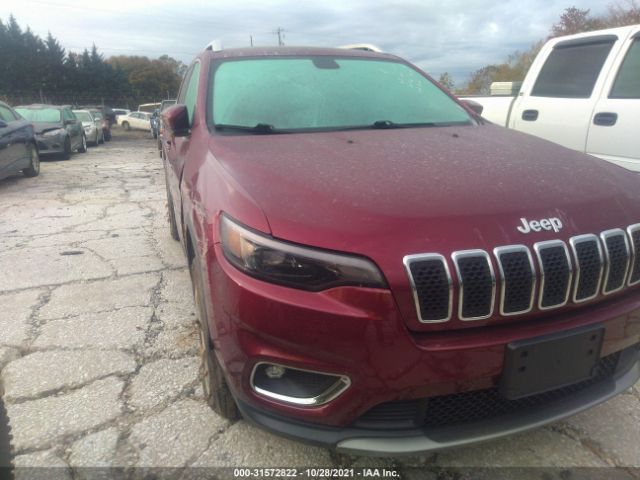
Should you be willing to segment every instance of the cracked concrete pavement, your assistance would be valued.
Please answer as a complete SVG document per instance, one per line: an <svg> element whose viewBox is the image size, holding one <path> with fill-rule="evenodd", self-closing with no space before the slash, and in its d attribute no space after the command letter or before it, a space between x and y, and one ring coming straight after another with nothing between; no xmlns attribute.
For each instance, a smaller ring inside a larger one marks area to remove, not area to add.
<svg viewBox="0 0 640 480"><path fill-rule="evenodd" d="M41 176L29 179L16 176L0 182L0 367L14 439L18 466L61 466L69 472L60 478L80 478L79 468L89 466L155 467L304 466L378 466L410 471L410 467L435 467L451 472L470 467L560 467L564 469L615 466L629 468L629 478L640 478L631 467L640 467L640 390L638 386L606 404L562 422L524 434L485 444L407 458L356 458L287 440L257 429L242 421L230 423L211 411L201 396L197 342L189 276L180 246L170 238L167 224L163 169L153 141L142 134L115 133L113 142L73 156L70 161L43 160Z"/></svg>

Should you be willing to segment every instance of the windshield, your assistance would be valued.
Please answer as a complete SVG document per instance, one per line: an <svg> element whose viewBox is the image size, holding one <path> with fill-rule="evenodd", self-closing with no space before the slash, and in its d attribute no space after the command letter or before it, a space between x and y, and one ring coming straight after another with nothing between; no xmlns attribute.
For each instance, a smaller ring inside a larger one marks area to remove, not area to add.
<svg viewBox="0 0 640 480"><path fill-rule="evenodd" d="M78 119L82 122L93 122L93 120L88 112L74 111L74 113Z"/></svg>
<svg viewBox="0 0 640 480"><path fill-rule="evenodd" d="M472 124L467 112L425 77L404 63L366 58L333 58L322 55L304 58L271 58L224 61L217 66L210 85L212 90L210 110L214 124L221 129L225 126L253 127L266 124L272 130L325 130L351 128L369 128L382 123L394 126Z"/></svg>
<svg viewBox="0 0 640 480"><path fill-rule="evenodd" d="M15 110L22 116L27 120L37 123L53 123L61 121L61 114L60 110L52 108L35 109L23 108L16 108Z"/></svg>

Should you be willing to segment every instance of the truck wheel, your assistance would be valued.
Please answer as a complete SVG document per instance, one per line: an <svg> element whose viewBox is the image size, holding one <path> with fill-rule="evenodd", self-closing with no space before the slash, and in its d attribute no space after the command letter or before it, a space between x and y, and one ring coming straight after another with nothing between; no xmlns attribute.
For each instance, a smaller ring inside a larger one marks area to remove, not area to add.
<svg viewBox="0 0 640 480"><path fill-rule="evenodd" d="M71 145L70 138L66 136L64 143L63 151L62 155L62 159L67 160L71 159Z"/></svg>
<svg viewBox="0 0 640 480"><path fill-rule="evenodd" d="M0 477L9 479L13 479L13 469L11 463L12 459L11 438L9 420L2 396L3 394L2 386L0 384Z"/></svg>
<svg viewBox="0 0 640 480"><path fill-rule="evenodd" d="M209 332L207 318L202 295L203 287L200 278L200 273L196 271L197 260L193 259L190 266L190 270L193 288L199 334L199 351L201 359L201 370L204 395L207 402L216 413L229 420L235 420L239 418L239 413L234 399L224 377L222 369L213 350Z"/></svg>
<svg viewBox="0 0 640 480"><path fill-rule="evenodd" d="M34 177L38 175L40 170L40 160L38 151L36 145L31 144L30 149L30 156L31 162L29 167L23 169L23 174L27 177Z"/></svg>
<svg viewBox="0 0 640 480"><path fill-rule="evenodd" d="M86 136L83 134L82 133L81 140L81 146L77 148L79 149L77 151L80 153L86 153L87 151L87 143Z"/></svg>
<svg viewBox="0 0 640 480"><path fill-rule="evenodd" d="M122 125L123 128L128 131L131 130L130 125L128 122L123 122Z"/></svg>

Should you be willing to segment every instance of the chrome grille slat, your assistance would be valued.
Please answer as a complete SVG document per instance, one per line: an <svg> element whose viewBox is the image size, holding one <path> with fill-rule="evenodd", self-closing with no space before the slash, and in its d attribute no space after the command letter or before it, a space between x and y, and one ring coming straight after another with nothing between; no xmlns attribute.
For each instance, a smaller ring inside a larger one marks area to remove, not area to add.
<svg viewBox="0 0 640 480"><path fill-rule="evenodd" d="M448 265L445 257L439 254L418 254L404 257L403 262L409 277L413 296L420 322L425 323L439 323L449 321L452 313L452 295L453 285Z"/></svg>
<svg viewBox="0 0 640 480"><path fill-rule="evenodd" d="M621 229L612 229L602 232L600 235L604 248L606 263L602 293L606 295L613 293L620 290L624 287L627 273L630 261L630 253L629 244L626 233Z"/></svg>
<svg viewBox="0 0 640 480"><path fill-rule="evenodd" d="M460 287L458 313L458 319L468 321L489 318L493 313L495 298L495 289L496 285L495 276L489 255L483 250L468 250L455 252L452 256Z"/></svg>
<svg viewBox="0 0 640 480"><path fill-rule="evenodd" d="M634 224L627 228L631 249L631 264L628 282L628 286L632 286L640 283L640 224Z"/></svg>
<svg viewBox="0 0 640 480"><path fill-rule="evenodd" d="M496 259L500 274L501 297L500 304L500 314L504 316L523 314L531 311L533 307L536 281L534 263L529 249L524 244L494 248L494 255Z"/></svg>
<svg viewBox="0 0 640 480"><path fill-rule="evenodd" d="M569 296L572 277L572 263L565 243L561 239L534 243L534 249L536 253L540 268L540 290L538 304L539 310L546 310L563 306L567 303Z"/></svg>
<svg viewBox="0 0 640 480"><path fill-rule="evenodd" d="M592 234L587 234L570 238L570 243L575 262L575 275L572 301L576 303L579 303L593 299L598 295L604 270L604 260L601 246L597 236Z"/></svg>
<svg viewBox="0 0 640 480"><path fill-rule="evenodd" d="M579 304L640 284L640 222L623 229L619 228L571 237L567 243L560 239L538 242L533 245L534 254L527 245L500 246L493 249L493 260L485 250L477 249L454 251L450 260L438 253L407 255L403 260L410 282L418 318L421 323L438 323L450 321L453 315L453 299L457 298L457 319L464 321L489 319L497 309L501 316L523 315L535 310L543 311L564 306L571 300L573 304ZM453 262L457 282L455 290L448 261ZM500 299L495 295L499 287ZM499 272L494 274L494 263Z"/></svg>

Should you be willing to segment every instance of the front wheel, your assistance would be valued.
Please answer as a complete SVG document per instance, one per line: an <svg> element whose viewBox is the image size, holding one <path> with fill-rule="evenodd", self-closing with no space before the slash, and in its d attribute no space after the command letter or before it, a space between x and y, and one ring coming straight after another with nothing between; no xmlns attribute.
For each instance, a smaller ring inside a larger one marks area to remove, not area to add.
<svg viewBox="0 0 640 480"><path fill-rule="evenodd" d="M229 420L235 420L239 418L239 412L234 399L224 377L222 369L213 350L209 332L207 317L202 294L203 287L197 267L197 259L192 259L190 270L194 293L194 297L199 333L199 351L201 359L201 370L204 396L209 405L216 413Z"/></svg>
<svg viewBox="0 0 640 480"><path fill-rule="evenodd" d="M71 157L71 142L69 137L66 137L64 141L63 151L62 154L62 158L65 160L69 160Z"/></svg>
<svg viewBox="0 0 640 480"><path fill-rule="evenodd" d="M123 122L122 125L123 128L128 131L131 130L130 124L127 122Z"/></svg>
<svg viewBox="0 0 640 480"><path fill-rule="evenodd" d="M40 170L40 160L38 151L36 146L32 144L30 148L30 164L28 168L23 169L23 174L27 177L34 177L38 175Z"/></svg>
<svg viewBox="0 0 640 480"><path fill-rule="evenodd" d="M83 133L81 136L81 144L77 151L80 153L86 153L87 151L87 142L86 137Z"/></svg>

